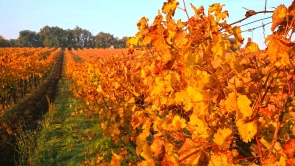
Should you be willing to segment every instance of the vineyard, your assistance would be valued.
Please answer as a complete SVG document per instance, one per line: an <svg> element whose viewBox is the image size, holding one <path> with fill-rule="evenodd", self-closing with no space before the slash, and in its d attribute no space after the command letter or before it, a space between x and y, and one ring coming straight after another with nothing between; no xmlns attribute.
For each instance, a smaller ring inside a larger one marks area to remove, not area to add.
<svg viewBox="0 0 295 166"><path fill-rule="evenodd" d="M0 97L1 105L0 109L1 113L0 122L0 146L1 152L0 159L1 165L13 165L16 153L15 148L16 136L23 127L28 126L33 129L37 125L37 121L48 111L48 106L47 99L54 100L56 85L61 75L62 53L62 49L48 48L6 48L1 50L0 58L1 78Z"/></svg>
<svg viewBox="0 0 295 166"><path fill-rule="evenodd" d="M3 110L10 105L11 101L9 100L13 99L15 105L18 99L25 96L29 88L32 88L32 86L37 87L38 83L49 73L47 73L53 65L53 63L56 58L60 53L61 49L37 48L24 48L26 49L18 48L7 49L0 49L0 63L2 74L1 72L0 79L1 79L0 84L1 90L0 94L2 109Z"/></svg>
<svg viewBox="0 0 295 166"><path fill-rule="evenodd" d="M280 5L273 11L256 12L248 10L243 20L230 24L225 21L229 14L219 3L211 5L206 12L203 6L197 7L190 3L194 15L189 17L185 3L182 9L176 0L167 0L151 24L148 18L142 17L137 24L138 32L128 41L129 49L82 49L16 48L0 49L0 85L1 117L18 118L14 115L19 111L9 112L10 108L13 108L26 98L28 91L35 95L39 89L46 91L50 84L45 84L52 79L52 92L57 92L57 98L52 94L40 93L49 110L35 138L35 150L18 150L23 162L32 165L45 165L68 164L87 165L207 165L215 166L220 165L295 165L295 98L294 94L295 68L295 44L292 40L295 26L295 1L288 7ZM261 51L256 43L249 38L245 41L240 27L236 24L259 13L272 13L271 33L265 39L267 48ZM11 135L19 129L15 129L2 118L1 131ZM174 12L185 12L188 21L174 20ZM31 133L24 139L16 138L19 146L28 143Z"/></svg>

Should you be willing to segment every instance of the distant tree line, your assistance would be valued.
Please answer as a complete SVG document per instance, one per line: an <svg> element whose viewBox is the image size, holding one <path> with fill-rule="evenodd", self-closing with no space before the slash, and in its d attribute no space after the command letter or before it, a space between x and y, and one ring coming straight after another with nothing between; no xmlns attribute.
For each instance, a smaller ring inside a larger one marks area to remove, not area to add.
<svg viewBox="0 0 295 166"><path fill-rule="evenodd" d="M73 29L63 29L56 26L54 27L45 26L38 32L27 30L23 30L19 32L19 37L16 39L12 39L8 40L4 38L4 37L0 35L0 47L56 47L69 48L69 49L73 48L77 49L78 48L108 48L112 46L116 48L125 48L128 37L121 37L123 38L114 37L111 33L100 32L95 36L88 30L81 28L77 26Z"/></svg>

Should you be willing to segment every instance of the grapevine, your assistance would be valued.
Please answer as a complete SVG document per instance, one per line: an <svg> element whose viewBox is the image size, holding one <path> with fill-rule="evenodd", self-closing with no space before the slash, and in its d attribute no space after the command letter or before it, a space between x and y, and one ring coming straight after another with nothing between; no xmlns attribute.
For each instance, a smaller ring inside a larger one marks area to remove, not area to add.
<svg viewBox="0 0 295 166"><path fill-rule="evenodd" d="M15 104L18 100L18 99L25 96L28 90L28 88L33 86L37 87L39 81L46 76L46 74L50 69L56 57L60 54L61 49L47 48L2 48L0 51L0 71L1 69L0 78L0 99L2 107L0 109L4 109L8 107L12 97Z"/></svg>
<svg viewBox="0 0 295 166"><path fill-rule="evenodd" d="M101 120L100 126L106 136L111 136L115 142L123 141L127 144L134 144L134 150L139 157L137 163L139 165L241 165L249 164L274 165L295 165L294 155L294 91L294 43L291 38L294 32L295 1L288 8L283 5L278 6L273 12L271 29L273 33L266 38L267 50L259 51L258 45L249 38L244 50L232 51L231 46L238 48L244 41L241 28L232 24L227 24L226 19L230 13L222 10L223 6L218 3L211 5L206 14L203 6L198 8L190 4L194 12L193 16L189 17L186 7L182 9L188 17L188 21L174 20L174 15L179 4L176 0L169 0L163 4L162 9L150 25L147 17L141 18L138 23L138 33L127 42L132 44L128 52L132 55L118 54L103 56L94 50L81 50L70 52L66 51L68 75L76 84L73 91L75 97L83 99L88 105L90 114L98 114ZM125 155L113 153L112 164L119 164ZM133 55L136 45L140 45L143 50L141 54ZM83 61L73 61L73 55L79 56ZM227 40L230 36L234 36L235 42ZM247 17L264 12L256 12Z"/></svg>

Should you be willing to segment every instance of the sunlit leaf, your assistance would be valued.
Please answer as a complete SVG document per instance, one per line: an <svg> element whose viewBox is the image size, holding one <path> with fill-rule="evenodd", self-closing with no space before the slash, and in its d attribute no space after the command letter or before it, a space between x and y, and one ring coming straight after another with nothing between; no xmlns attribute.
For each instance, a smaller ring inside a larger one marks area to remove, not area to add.
<svg viewBox="0 0 295 166"><path fill-rule="evenodd" d="M151 160L152 158L152 152L149 145L148 144L146 139L148 135L145 133L143 133L139 135L136 140L136 153L137 155L141 155L143 157L147 160Z"/></svg>
<svg viewBox="0 0 295 166"><path fill-rule="evenodd" d="M287 9L283 4L279 6L274 10L274 12L272 18L272 24L271 29L273 32L275 28L285 19L286 19L287 13Z"/></svg>
<svg viewBox="0 0 295 166"><path fill-rule="evenodd" d="M252 115L253 111L251 107L250 106L251 102L246 95L239 95L237 99L237 103L240 111L243 115L243 117L248 117Z"/></svg>
<svg viewBox="0 0 295 166"><path fill-rule="evenodd" d="M251 38L248 38L248 41L246 45L245 44L245 48L246 52L252 53L255 52L260 51L260 50L257 43L253 42L252 42Z"/></svg>
<svg viewBox="0 0 295 166"><path fill-rule="evenodd" d="M242 119L241 119L236 122L236 126L238 127L238 131L241 138L245 143L246 141L246 143L251 141L254 137L257 132L257 126L256 122L252 121L247 123L244 123Z"/></svg>
<svg viewBox="0 0 295 166"><path fill-rule="evenodd" d="M174 117L172 123L175 128L175 130L179 130L181 128L185 128L186 127L186 123L185 119L181 118L181 117L177 115L175 116Z"/></svg>
<svg viewBox="0 0 295 166"><path fill-rule="evenodd" d="M231 135L232 134L232 130L228 128L223 128L225 129L218 129L217 133L214 135L214 139L213 140L217 145L221 146L223 144L227 137Z"/></svg>
<svg viewBox="0 0 295 166"><path fill-rule="evenodd" d="M116 166L120 165L123 159L124 158L120 155L118 155L112 151L112 156L113 154L112 159L110 165L111 166Z"/></svg>
<svg viewBox="0 0 295 166"><path fill-rule="evenodd" d="M241 31L240 27L236 26L234 28L233 26L233 30L232 28L235 37L236 39L239 43L243 43L244 40L241 35Z"/></svg>

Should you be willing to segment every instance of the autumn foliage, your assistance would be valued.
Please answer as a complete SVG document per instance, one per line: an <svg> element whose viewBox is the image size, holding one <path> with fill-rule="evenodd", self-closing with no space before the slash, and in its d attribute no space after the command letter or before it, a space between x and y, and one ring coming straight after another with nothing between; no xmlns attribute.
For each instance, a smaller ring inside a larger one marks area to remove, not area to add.
<svg viewBox="0 0 295 166"><path fill-rule="evenodd" d="M61 48L57 49L53 48L1 48L0 51L0 101L1 105L0 110L8 108L11 104L10 100L13 98L15 104L17 100L26 95L28 89L33 86L37 87L38 82L42 81L53 65L57 56L61 53Z"/></svg>
<svg viewBox="0 0 295 166"><path fill-rule="evenodd" d="M294 152L295 133L294 120L295 116L294 97L295 62L294 57L295 44L292 40L292 35L294 31L295 9L295 2L288 8L283 5L278 6L273 13L272 33L265 40L267 47L266 51L259 51L257 45L249 39L245 49L235 52L230 49L231 45L237 48L244 42L240 27L227 24L226 19L229 15L228 11L221 10L223 6L217 3L210 6L206 12L203 6L198 8L190 4L194 12L193 16L188 16L188 21L176 20L173 17L179 4L176 0L169 0L163 4L162 9L150 24L148 18L142 17L138 23L138 33L128 42L135 45L140 45L143 50L140 55L134 56L119 53L107 56L101 56L94 51L84 50L75 53L85 61L76 62L70 57L74 55L67 51L68 76L72 78L77 85L73 88L75 96L84 100L89 108L88 114L98 114L101 120L100 126L106 136L111 136L115 142L122 140L127 144L134 143L139 165L239 165L243 164L262 165L295 165ZM117 154L113 152L113 164L118 165L124 158L124 154ZM226 39L232 36L237 40L233 43ZM184 6L183 13L187 10Z"/></svg>

